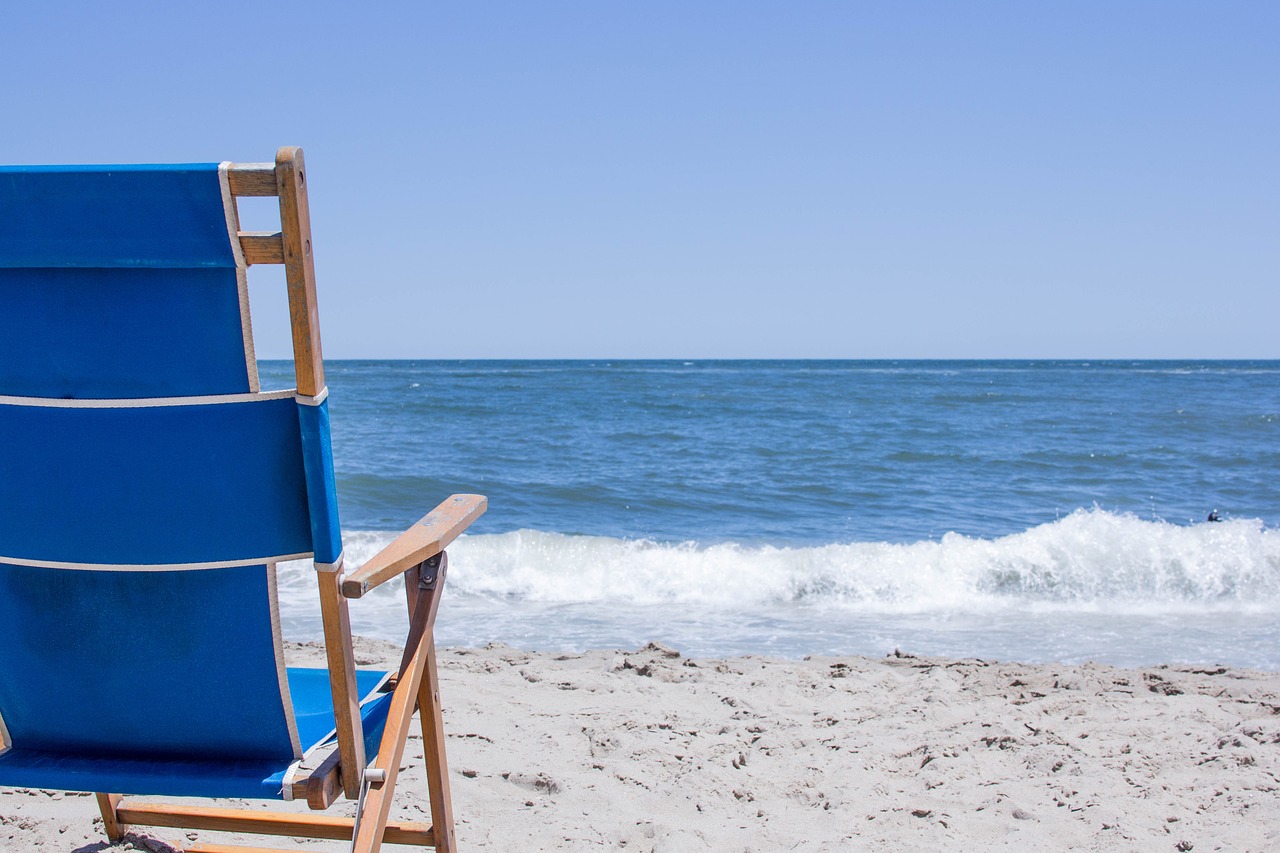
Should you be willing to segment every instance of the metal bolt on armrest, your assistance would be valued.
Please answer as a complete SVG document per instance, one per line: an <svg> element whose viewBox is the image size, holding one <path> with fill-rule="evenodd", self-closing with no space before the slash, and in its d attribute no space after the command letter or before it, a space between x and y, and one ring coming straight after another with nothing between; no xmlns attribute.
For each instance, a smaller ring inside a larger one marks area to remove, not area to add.
<svg viewBox="0 0 1280 853"><path fill-rule="evenodd" d="M443 551L428 559L419 565L418 589L423 590L430 590L435 588L439 580L445 573L447 566L447 554Z"/></svg>

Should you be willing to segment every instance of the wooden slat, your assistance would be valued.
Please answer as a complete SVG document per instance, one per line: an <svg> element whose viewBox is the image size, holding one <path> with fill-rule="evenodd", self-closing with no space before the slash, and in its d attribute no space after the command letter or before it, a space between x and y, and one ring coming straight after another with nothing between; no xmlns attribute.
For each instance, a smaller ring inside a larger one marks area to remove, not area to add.
<svg viewBox="0 0 1280 853"><path fill-rule="evenodd" d="M283 848L271 848L256 846L248 846L206 843L198 843L192 846L187 846L183 848L184 853L311 853L302 848L287 849Z"/></svg>
<svg viewBox="0 0 1280 853"><path fill-rule="evenodd" d="M228 169L228 183L233 196L266 197L278 195L274 163L231 163Z"/></svg>
<svg viewBox="0 0 1280 853"><path fill-rule="evenodd" d="M352 853L378 853L383 839L399 769L427 664L429 649L434 645L430 630L424 632L409 663L400 673L400 679L393 695L374 767L384 774L383 781L371 784L365 795L365 808L357 837L353 840ZM434 625L444 584L438 581L432 590L419 590L413 621L430 626Z"/></svg>
<svg viewBox="0 0 1280 853"><path fill-rule="evenodd" d="M282 232L247 232L241 231L238 235L243 254L248 265L259 264L283 264L285 260Z"/></svg>
<svg viewBox="0 0 1280 853"><path fill-rule="evenodd" d="M164 804L136 803L127 801L116 810L121 824L160 827L339 840L350 840L354 823L353 819L333 816ZM395 822L386 824L383 841L387 843L406 845L434 846L434 832L429 824L417 822Z"/></svg>
<svg viewBox="0 0 1280 853"><path fill-rule="evenodd" d="M359 709L359 696L356 681L348 605L339 588L340 572L317 572L327 659L339 747L342 786L346 796L353 799L359 795L360 775L366 764L362 725Z"/></svg>
<svg viewBox="0 0 1280 853"><path fill-rule="evenodd" d="M374 588L440 552L488 508L485 496L463 494L451 496L358 569L346 577L342 584L342 594L348 598L359 598Z"/></svg>
<svg viewBox="0 0 1280 853"><path fill-rule="evenodd" d="M325 387L322 356L305 170L302 149L294 147L284 147L277 151L275 174L279 195L288 294L298 392L306 396L316 396Z"/></svg>

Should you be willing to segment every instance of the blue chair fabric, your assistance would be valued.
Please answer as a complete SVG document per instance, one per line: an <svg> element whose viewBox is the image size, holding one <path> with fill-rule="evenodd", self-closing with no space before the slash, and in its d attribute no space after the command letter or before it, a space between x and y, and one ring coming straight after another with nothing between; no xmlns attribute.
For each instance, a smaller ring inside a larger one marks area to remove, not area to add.
<svg viewBox="0 0 1280 853"><path fill-rule="evenodd" d="M307 750L328 739L334 726L327 670L285 670L275 591L274 562L307 557L334 565L341 550L326 400L259 390L249 319L245 267L224 169L215 163L166 166L0 167L0 661L0 785L145 794L288 797L286 775ZM391 695L375 692L386 673L359 673L366 741L376 745Z"/></svg>

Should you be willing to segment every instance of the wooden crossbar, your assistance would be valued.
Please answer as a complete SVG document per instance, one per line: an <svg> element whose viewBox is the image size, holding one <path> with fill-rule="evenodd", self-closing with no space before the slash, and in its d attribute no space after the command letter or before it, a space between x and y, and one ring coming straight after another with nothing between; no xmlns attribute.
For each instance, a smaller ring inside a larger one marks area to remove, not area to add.
<svg viewBox="0 0 1280 853"><path fill-rule="evenodd" d="M269 848L265 847L199 843L184 849L184 853L311 853L301 848L286 849L282 848Z"/></svg>
<svg viewBox="0 0 1280 853"><path fill-rule="evenodd" d="M233 197L279 197L275 163L250 163L245 164L230 164L227 173L229 187ZM238 237L247 265L260 264L284 264L286 259L283 232L262 232L240 231Z"/></svg>
<svg viewBox="0 0 1280 853"><path fill-rule="evenodd" d="M352 840L354 819L324 815L143 803L124 801L116 808L116 817L120 824L282 836L307 837L317 839ZM431 824L416 822L388 822L382 836L383 843L404 845L435 846L435 834Z"/></svg>
<svg viewBox="0 0 1280 853"><path fill-rule="evenodd" d="M248 265L259 264L283 264L285 259L282 232L252 232L240 231L238 236L244 258Z"/></svg>
<svg viewBox="0 0 1280 853"><path fill-rule="evenodd" d="M228 182L232 196L266 197L279 195L275 174L275 165L271 163L233 163L228 166Z"/></svg>

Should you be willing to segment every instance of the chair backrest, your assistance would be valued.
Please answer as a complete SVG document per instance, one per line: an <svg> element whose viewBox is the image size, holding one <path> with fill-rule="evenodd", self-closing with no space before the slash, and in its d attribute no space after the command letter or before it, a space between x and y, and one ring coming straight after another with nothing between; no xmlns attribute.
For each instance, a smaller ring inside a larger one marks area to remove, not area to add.
<svg viewBox="0 0 1280 853"><path fill-rule="evenodd" d="M286 679L275 590L275 562L313 556L319 568L341 564L325 388L263 393L259 390L249 316L244 252L231 185L236 177L229 163L168 166L0 167L0 661L0 747L130 756L191 756L234 759L299 757L300 746Z"/></svg>

